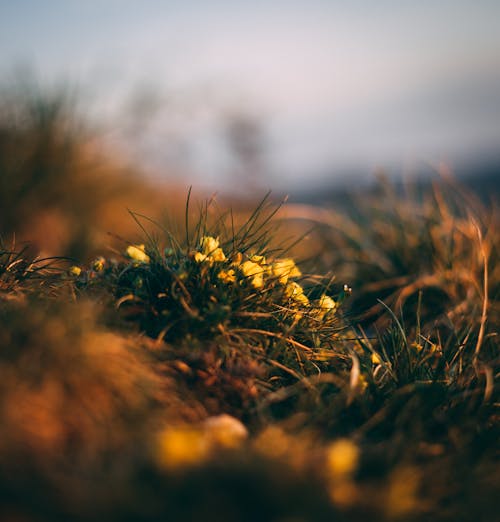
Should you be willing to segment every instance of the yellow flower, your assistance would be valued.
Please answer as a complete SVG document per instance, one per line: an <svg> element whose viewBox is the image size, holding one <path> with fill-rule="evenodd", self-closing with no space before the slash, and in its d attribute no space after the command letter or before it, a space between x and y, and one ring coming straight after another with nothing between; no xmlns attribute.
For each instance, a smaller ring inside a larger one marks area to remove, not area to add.
<svg viewBox="0 0 500 522"><path fill-rule="evenodd" d="M327 449L326 459L327 469L330 475L344 477L352 474L357 469L359 458L359 448L350 439L338 439L330 444Z"/></svg>
<svg viewBox="0 0 500 522"><path fill-rule="evenodd" d="M244 276L249 277L255 276L263 273L263 268L258 264L250 260L247 260L240 265L240 269Z"/></svg>
<svg viewBox="0 0 500 522"><path fill-rule="evenodd" d="M318 300L317 305L311 312L314 317L320 320L322 320L326 314L335 311L337 304L332 298L326 295L322 295L320 299Z"/></svg>
<svg viewBox="0 0 500 522"><path fill-rule="evenodd" d="M326 295L322 295L318 303L319 308L325 313L330 312L335 310L337 305L335 301L330 297Z"/></svg>
<svg viewBox="0 0 500 522"><path fill-rule="evenodd" d="M286 285L289 278L294 278L299 277L302 275L300 271L297 267L293 259L287 258L285 259L279 259L274 262L271 267L272 275L278 279L281 284Z"/></svg>
<svg viewBox="0 0 500 522"><path fill-rule="evenodd" d="M138 245L129 245L126 250L128 257L137 262L142 263L150 263L150 258L145 252L145 244L140 244Z"/></svg>
<svg viewBox="0 0 500 522"><path fill-rule="evenodd" d="M250 284L255 288L262 288L264 285L264 281L263 277L264 275L265 269L257 263L250 260L248 260L243 263L239 267L244 276L251 279Z"/></svg>
<svg viewBox="0 0 500 522"><path fill-rule="evenodd" d="M211 263L216 262L221 262L226 260L226 257L223 251L219 246L219 239L209 236L203 236L200 240L200 244L201 252L195 252L194 257L195 261L201 263L199 262L207 261Z"/></svg>
<svg viewBox="0 0 500 522"><path fill-rule="evenodd" d="M294 282L289 282L285 288L285 294L287 298L291 299L297 303L301 304L306 306L309 305L309 301L308 297L304 294L304 290L298 283Z"/></svg>
<svg viewBox="0 0 500 522"><path fill-rule="evenodd" d="M187 466L191 466L201 462L207 457L209 451L209 447L207 439L201 431L190 427L169 427L159 434L157 448L157 460L160 465L167 468L179 468Z"/></svg>
<svg viewBox="0 0 500 522"><path fill-rule="evenodd" d="M81 275L82 270L80 267L76 266L71 266L68 271L70 275L77 277Z"/></svg>
<svg viewBox="0 0 500 522"><path fill-rule="evenodd" d="M219 242L218 238L216 238L209 236L203 236L200 240L201 252L207 256L211 254L218 248L219 248Z"/></svg>
<svg viewBox="0 0 500 522"><path fill-rule="evenodd" d="M375 365L377 365L381 363L382 361L380 357L376 352L372 352L371 357L371 362Z"/></svg>
<svg viewBox="0 0 500 522"><path fill-rule="evenodd" d="M100 256L94 260L92 264L92 269L97 272L101 271L105 268L104 267L106 261L104 257Z"/></svg>
<svg viewBox="0 0 500 522"><path fill-rule="evenodd" d="M221 270L218 275L218 278L225 283L234 283L236 280L236 276L235 271L234 269L231 269L227 270Z"/></svg>
<svg viewBox="0 0 500 522"><path fill-rule="evenodd" d="M417 352L421 352L423 348L423 346L419 343L415 341L411 345L412 349L413 347Z"/></svg>

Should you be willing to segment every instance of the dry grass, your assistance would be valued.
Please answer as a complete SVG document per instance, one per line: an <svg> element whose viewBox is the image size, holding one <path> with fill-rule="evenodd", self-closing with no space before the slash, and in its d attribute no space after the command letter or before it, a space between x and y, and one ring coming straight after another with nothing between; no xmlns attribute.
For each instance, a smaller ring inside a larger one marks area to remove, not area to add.
<svg viewBox="0 0 500 522"><path fill-rule="evenodd" d="M56 520L225 520L229 521L336 520L424 521L495 520L498 483L498 315L499 311L498 222L496 203L485 205L450 181L406 191L384 183L373 193L360 194L344 214L325 208L288 206L279 212L288 215L287 230L300 218L320 225L313 239L284 243L276 232L276 208L265 199L254 212L220 211L213 202L171 209L178 221L169 227L152 215L132 214L125 225L115 210L134 193L130 207L152 194L132 177L121 178L115 163L102 163L93 171L90 151L57 99L16 113L15 125L0 130L4 238L17 229L63 254L81 255L79 263L62 258L41 258L12 242L0 246L0 519L29 521ZM94 229L116 225L116 233L134 241L116 240L114 253L88 260L101 237ZM311 252L311 243L321 252L315 273L307 273L308 262L295 265L290 252ZM46 225L54 219L61 228L56 242L43 243ZM119 179L123 192L113 198Z"/></svg>

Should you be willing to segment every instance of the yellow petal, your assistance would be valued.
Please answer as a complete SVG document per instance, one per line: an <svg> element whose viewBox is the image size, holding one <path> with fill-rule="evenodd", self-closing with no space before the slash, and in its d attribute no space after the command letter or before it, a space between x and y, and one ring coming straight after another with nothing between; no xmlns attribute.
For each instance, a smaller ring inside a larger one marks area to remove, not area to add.
<svg viewBox="0 0 500 522"><path fill-rule="evenodd" d="M220 248L216 248L209 257L212 261L219 262L225 261L226 259L226 257L222 249Z"/></svg>
<svg viewBox="0 0 500 522"><path fill-rule="evenodd" d="M195 252L194 256L194 260L199 263L200 263L206 260L207 258L208 257L204 254L200 252Z"/></svg>
<svg viewBox="0 0 500 522"><path fill-rule="evenodd" d="M305 305L309 305L309 299L304 293L303 289L298 283L294 282L289 282L285 288L285 295L289 298L298 303Z"/></svg>
<svg viewBox="0 0 500 522"><path fill-rule="evenodd" d="M326 312L331 311L335 309L337 305L335 301L330 297L326 295L323 295L320 299L318 304L320 308Z"/></svg>
<svg viewBox="0 0 500 522"><path fill-rule="evenodd" d="M126 254L132 259L139 262L144 263L149 263L150 258L145 252L145 244L140 244L138 245L132 245L128 246L126 250Z"/></svg>
<svg viewBox="0 0 500 522"><path fill-rule="evenodd" d="M300 271L296 266L294 261L291 258L279 259L275 261L272 265L272 275L278 279L280 283L285 285L288 281L289 277L290 278L300 277L302 275Z"/></svg>
<svg viewBox="0 0 500 522"><path fill-rule="evenodd" d="M262 275L264 271L262 267L258 264L253 262L254 261L247 260L240 265L240 269L244 276L249 277L251 277L257 275Z"/></svg>
<svg viewBox="0 0 500 522"><path fill-rule="evenodd" d="M258 274L253 277L251 283L254 288L259 289L257 288L262 288L264 285L263 275L262 274Z"/></svg>
<svg viewBox="0 0 500 522"><path fill-rule="evenodd" d="M219 242L218 238L215 238L211 236L203 236L200 240L200 244L202 253L208 256L208 255L212 254L215 250L219 248Z"/></svg>

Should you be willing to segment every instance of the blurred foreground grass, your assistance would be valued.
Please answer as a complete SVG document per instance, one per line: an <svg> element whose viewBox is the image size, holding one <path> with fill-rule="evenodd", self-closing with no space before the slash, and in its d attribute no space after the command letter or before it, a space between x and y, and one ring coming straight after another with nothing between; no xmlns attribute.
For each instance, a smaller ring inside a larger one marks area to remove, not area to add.
<svg viewBox="0 0 500 522"><path fill-rule="evenodd" d="M219 210L214 201L172 208L177 221L168 227L160 217L164 195L102 158L96 167L79 130L75 135L59 96L49 103L10 108L1 126L2 242L0 249L0 519L10 521L69 520L206 520L221 521L350 520L496 520L498 484L498 312L499 287L497 210L447 181L410 194L382 184L377 194L361 194L348 212L292 205L279 209L265 198L253 212ZM308 239L283 240L279 222L298 234L312 223L318 226ZM104 248L103 229L131 239L115 241L115 251ZM32 238L37 246L24 249L11 237L15 231L18 238ZM125 220L124 206L138 210ZM72 255L72 261L47 255Z"/></svg>

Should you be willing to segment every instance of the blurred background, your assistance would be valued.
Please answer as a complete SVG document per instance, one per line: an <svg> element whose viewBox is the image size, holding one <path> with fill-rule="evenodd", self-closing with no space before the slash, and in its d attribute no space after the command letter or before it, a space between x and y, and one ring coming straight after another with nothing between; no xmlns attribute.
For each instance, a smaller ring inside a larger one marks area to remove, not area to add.
<svg viewBox="0 0 500 522"><path fill-rule="evenodd" d="M380 170L393 177L412 176L429 177L444 164L458 176L495 185L500 163L500 3L494 0L379 1L295 0L282 1L202 0L51 0L47 2L22 0L0 2L1 150L2 233L25 237L26 229L58 230L50 250L64 242L64 252L86 251L74 246L95 243L95 233L83 226L84 221L100 223L114 231L126 206L153 212L156 200L178 202L178 193L192 183L196 190L241 197L271 189L277 194L290 193L296 199L320 200L329 190L366 184ZM69 227L62 226L61 214L73 214Z"/></svg>

